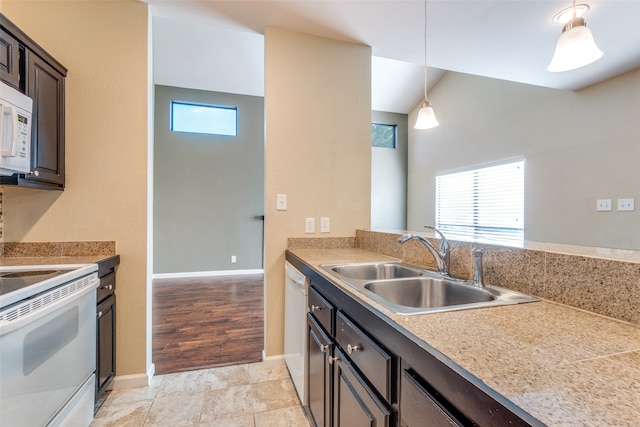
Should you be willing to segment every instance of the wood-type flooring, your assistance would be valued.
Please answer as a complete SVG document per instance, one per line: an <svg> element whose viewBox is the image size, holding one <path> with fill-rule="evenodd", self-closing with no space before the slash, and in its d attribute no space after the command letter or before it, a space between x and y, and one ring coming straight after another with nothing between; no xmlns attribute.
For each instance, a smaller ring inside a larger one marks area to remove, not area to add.
<svg viewBox="0 0 640 427"><path fill-rule="evenodd" d="M163 374L226 365L261 361L264 344L264 311L263 298L264 278L262 274L172 279L157 279L153 281L153 335L152 356L156 374Z"/></svg>

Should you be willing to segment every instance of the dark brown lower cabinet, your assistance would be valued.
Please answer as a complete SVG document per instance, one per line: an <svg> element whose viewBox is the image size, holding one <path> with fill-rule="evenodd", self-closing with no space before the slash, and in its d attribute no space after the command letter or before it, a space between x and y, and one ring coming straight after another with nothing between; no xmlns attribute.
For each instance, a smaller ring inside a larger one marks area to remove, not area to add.
<svg viewBox="0 0 640 427"><path fill-rule="evenodd" d="M115 295L112 295L97 306L97 330L96 377L97 381L96 388L96 395L101 396L108 384L115 375L115 302L116 300Z"/></svg>
<svg viewBox="0 0 640 427"><path fill-rule="evenodd" d="M95 380L96 384L95 393L96 410L98 409L104 394L115 376L116 368L116 270L120 262L119 254L98 262L98 274L100 278L100 284L97 290L96 333L96 365Z"/></svg>
<svg viewBox="0 0 640 427"><path fill-rule="evenodd" d="M420 427L424 426L441 427L457 427L465 425L465 422L456 417L442 402L437 400L435 394L425 382L414 372L410 369L403 369L401 379L401 403L400 407L401 427Z"/></svg>
<svg viewBox="0 0 640 427"><path fill-rule="evenodd" d="M308 394L308 413L312 422L315 427L330 427L331 423L332 405L331 398L333 374L332 367L332 363L333 343L329 336L318 323L313 315L309 313L307 315L307 322L308 338L307 342L308 362L308 376L307 380Z"/></svg>
<svg viewBox="0 0 640 427"><path fill-rule="evenodd" d="M336 359L334 363L334 378L333 397L334 427L388 427L390 423L391 413L384 403L380 401L348 360L346 356L340 349L335 349Z"/></svg>

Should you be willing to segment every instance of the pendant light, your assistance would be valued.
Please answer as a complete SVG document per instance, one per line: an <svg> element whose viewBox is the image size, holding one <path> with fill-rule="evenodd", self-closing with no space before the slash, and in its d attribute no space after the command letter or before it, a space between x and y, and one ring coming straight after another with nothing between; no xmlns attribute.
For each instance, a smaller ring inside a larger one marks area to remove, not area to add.
<svg viewBox="0 0 640 427"><path fill-rule="evenodd" d="M426 57L427 33L427 0L425 0L424 5L424 100L420 109L418 115L414 128L417 129L429 129L438 126L439 124L437 120L433 109L427 97L427 61Z"/></svg>
<svg viewBox="0 0 640 427"><path fill-rule="evenodd" d="M586 21L581 16L577 16L575 0L573 0L573 12L571 18L565 25L562 33L557 43L554 55L547 69L552 72L561 72L576 69L592 63L602 57L603 53L596 45L591 31L586 26Z"/></svg>

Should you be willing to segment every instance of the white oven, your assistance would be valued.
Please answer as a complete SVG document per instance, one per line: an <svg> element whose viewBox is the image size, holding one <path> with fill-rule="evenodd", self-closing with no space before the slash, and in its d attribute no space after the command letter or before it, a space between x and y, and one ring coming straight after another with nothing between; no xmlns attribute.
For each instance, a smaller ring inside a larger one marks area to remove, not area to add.
<svg viewBox="0 0 640 427"><path fill-rule="evenodd" d="M0 426L89 426L93 417L95 389L96 310L96 289L99 283L95 265L76 267L56 266L25 268L0 267L0 288L4 288L0 300ZM25 285L16 290L20 283Z"/></svg>

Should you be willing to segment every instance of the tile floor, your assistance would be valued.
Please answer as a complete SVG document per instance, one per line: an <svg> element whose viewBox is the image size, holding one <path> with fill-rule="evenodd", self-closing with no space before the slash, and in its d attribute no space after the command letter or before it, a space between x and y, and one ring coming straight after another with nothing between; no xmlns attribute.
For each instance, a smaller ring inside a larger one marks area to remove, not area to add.
<svg viewBox="0 0 640 427"><path fill-rule="evenodd" d="M112 391L96 414L91 426L144 427L156 426L171 427L308 427L309 423L303 411L283 360L261 362L155 376L148 387Z"/></svg>

